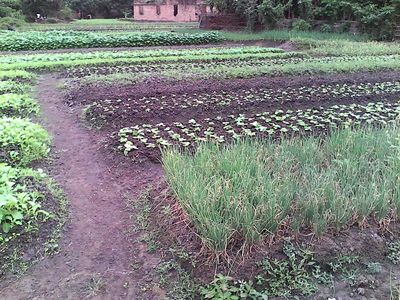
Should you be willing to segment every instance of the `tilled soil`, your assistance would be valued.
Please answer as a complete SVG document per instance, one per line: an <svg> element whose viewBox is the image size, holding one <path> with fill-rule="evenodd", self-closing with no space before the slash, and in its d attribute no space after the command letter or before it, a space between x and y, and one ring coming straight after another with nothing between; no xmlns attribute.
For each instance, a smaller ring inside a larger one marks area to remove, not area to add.
<svg viewBox="0 0 400 300"><path fill-rule="evenodd" d="M101 135L90 131L81 125L76 114L71 113L63 103L62 96L57 89L58 82L53 75L44 75L40 79L37 91L45 121L44 125L54 138L53 159L47 171L64 190L70 204L70 218L60 241L60 253L52 257L45 258L29 270L27 274L20 278L9 277L0 284L0 299L83 299L95 294L97 299L137 299L143 294L141 285L153 281L153 269L159 261L158 255L149 255L138 241L139 235L131 232L132 226L131 214L135 214L127 207L127 198L134 199L147 185L159 180L162 175L160 166L152 164L127 166L115 157L100 150ZM160 291L149 290L143 299L159 299ZM133 264L140 268L132 268Z"/></svg>
<svg viewBox="0 0 400 300"><path fill-rule="evenodd" d="M187 81L183 80L175 81L168 81L160 79L151 80L134 84L121 84L117 82L115 84L105 83L96 83L68 91L67 100L69 105L86 104L104 99L139 99L143 97L156 97L173 94L210 93L223 90L228 91L236 91L249 88L258 89L262 88L269 89L283 89L287 87L295 88L305 86L329 84L353 84L365 82L373 83L378 82L399 80L400 76L399 72L393 71L387 71L383 72L364 72L358 73L336 74L305 76L307 75L295 76L273 77L258 77L246 79L212 80L205 80Z"/></svg>

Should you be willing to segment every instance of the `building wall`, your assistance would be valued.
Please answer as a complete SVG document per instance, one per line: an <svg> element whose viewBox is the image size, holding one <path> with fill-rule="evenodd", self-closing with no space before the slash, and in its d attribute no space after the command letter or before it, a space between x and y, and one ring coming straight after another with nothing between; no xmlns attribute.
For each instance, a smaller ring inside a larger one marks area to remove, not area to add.
<svg viewBox="0 0 400 300"><path fill-rule="evenodd" d="M168 1L164 4L157 5L155 4L146 4L134 3L134 19L140 21L158 21L181 22L194 22L199 21L199 16L204 8L199 5L193 4L178 4L180 2ZM176 16L174 14L174 5L178 5L178 12Z"/></svg>

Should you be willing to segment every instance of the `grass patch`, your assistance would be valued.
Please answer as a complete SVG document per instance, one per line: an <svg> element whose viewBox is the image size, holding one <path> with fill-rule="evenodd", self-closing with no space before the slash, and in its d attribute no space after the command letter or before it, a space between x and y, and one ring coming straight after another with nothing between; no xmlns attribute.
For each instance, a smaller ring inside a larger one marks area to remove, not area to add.
<svg viewBox="0 0 400 300"><path fill-rule="evenodd" d="M267 236L275 235L283 225L290 231L310 230L319 236L332 228L338 230L355 223L364 224L372 217L378 222L398 214L400 206L400 186L399 182L400 164L400 149L399 128L392 127L384 129L365 129L336 131L326 138L283 139L279 142L267 141L244 141L228 146L209 144L203 144L193 156L173 149L165 150L162 159L168 184L181 205L190 218L204 245L216 255L225 254L232 250L240 251L259 242Z"/></svg>

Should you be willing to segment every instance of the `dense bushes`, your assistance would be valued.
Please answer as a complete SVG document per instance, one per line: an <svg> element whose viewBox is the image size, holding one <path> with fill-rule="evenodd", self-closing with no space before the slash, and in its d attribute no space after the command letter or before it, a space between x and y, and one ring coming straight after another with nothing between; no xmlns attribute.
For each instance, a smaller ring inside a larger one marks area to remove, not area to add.
<svg viewBox="0 0 400 300"><path fill-rule="evenodd" d="M26 50L52 49L75 48L102 47L136 47L147 46L178 45L201 44L221 42L222 38L218 33L211 32L194 34L184 34L160 32L144 33L132 33L113 35L109 34L101 34L90 32L59 31L41 32L34 32L11 32L0 34L0 50L7 50L11 51Z"/></svg>
<svg viewBox="0 0 400 300"><path fill-rule="evenodd" d="M4 162L13 165L22 166L47 156L49 152L50 138L47 132L39 125L33 123L26 119L2 117L0 120L0 162Z"/></svg>

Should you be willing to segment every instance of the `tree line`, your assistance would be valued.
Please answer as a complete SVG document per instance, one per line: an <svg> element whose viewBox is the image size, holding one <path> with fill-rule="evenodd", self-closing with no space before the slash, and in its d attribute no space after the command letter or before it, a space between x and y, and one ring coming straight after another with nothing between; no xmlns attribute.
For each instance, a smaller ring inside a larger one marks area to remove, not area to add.
<svg viewBox="0 0 400 300"><path fill-rule="evenodd" d="M229 13L235 13L245 17L249 28L253 29L260 25L270 29L278 27L280 20L291 18L298 18L296 25L299 29L306 30L311 28L311 23L315 20L322 20L326 21L325 30L330 31L330 24L340 21L356 21L360 24L362 31L366 32L378 39L391 39L394 33L394 27L400 24L400 0L208 0L208 4L222 12Z"/></svg>
<svg viewBox="0 0 400 300"><path fill-rule="evenodd" d="M70 19L78 16L85 18L90 15L94 17L111 18L122 17L131 12L132 2L131 0L0 0L0 18L26 19L28 21L36 20L37 14L49 18Z"/></svg>

